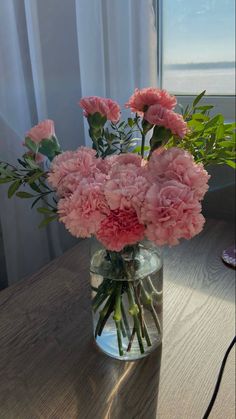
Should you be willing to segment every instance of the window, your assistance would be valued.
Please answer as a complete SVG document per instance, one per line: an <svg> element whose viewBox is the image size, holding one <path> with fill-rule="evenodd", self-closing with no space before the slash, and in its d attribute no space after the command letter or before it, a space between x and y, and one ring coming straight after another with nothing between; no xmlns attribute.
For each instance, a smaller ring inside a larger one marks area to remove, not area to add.
<svg viewBox="0 0 236 419"><path fill-rule="evenodd" d="M216 111L224 112L226 119L234 119L235 109L234 99L235 89L235 4L234 0L159 0L157 4L157 11L159 26L158 40L159 44L159 79L162 87L181 97L179 101L184 105L190 101L192 96L206 89L208 97L204 101L216 104Z"/></svg>

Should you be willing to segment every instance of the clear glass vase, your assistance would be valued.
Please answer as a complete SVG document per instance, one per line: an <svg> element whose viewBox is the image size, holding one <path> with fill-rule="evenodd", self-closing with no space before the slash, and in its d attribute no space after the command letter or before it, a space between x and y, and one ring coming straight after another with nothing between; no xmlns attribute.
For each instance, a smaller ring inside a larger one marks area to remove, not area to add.
<svg viewBox="0 0 236 419"><path fill-rule="evenodd" d="M142 242L132 246L128 246L120 252L108 251L97 242L93 241L91 247L91 263L90 268L92 295L92 306L95 342L101 350L112 357L123 360L136 360L146 356L159 346L162 340L162 311L163 267L160 249L148 241Z"/></svg>

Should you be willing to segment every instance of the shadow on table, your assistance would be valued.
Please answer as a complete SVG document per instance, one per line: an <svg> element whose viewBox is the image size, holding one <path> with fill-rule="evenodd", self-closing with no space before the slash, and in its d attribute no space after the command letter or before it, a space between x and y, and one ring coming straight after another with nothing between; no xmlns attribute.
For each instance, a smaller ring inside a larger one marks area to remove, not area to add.
<svg viewBox="0 0 236 419"><path fill-rule="evenodd" d="M85 365L81 370L76 372L75 385L76 396L78 400L78 410L77 419L146 419L156 419L161 361L162 347L160 347L146 358L138 361L128 362L115 360L103 354L96 346L94 342L88 342L80 356L85 359L79 361L78 365Z"/></svg>

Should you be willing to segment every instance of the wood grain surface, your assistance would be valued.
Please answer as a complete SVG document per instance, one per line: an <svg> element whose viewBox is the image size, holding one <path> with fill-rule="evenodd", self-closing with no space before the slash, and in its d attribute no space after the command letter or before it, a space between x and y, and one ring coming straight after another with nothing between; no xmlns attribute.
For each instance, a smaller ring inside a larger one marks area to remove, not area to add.
<svg viewBox="0 0 236 419"><path fill-rule="evenodd" d="M30 278L0 292L0 419L7 419L163 419L201 419L210 399L223 355L235 333L235 272L222 263L220 256L223 249L233 243L233 228L224 222L211 220L199 236L176 247L165 250L164 287L164 336L163 347L144 360L133 362L123 362L109 358L98 350L93 341L89 296L88 266L89 262L89 243L85 240ZM214 419L235 419L235 397L234 352L229 357L216 403L210 417Z"/></svg>

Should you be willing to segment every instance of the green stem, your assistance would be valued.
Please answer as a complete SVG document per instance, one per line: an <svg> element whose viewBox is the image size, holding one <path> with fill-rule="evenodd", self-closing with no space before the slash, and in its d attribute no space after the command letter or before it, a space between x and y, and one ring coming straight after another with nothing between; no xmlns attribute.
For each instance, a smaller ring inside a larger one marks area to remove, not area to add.
<svg viewBox="0 0 236 419"><path fill-rule="evenodd" d="M154 286L150 277L149 275L147 278L147 281L150 287L152 296L155 296L158 301L161 301L162 299L163 292L161 291L157 291L157 290Z"/></svg>
<svg viewBox="0 0 236 419"><path fill-rule="evenodd" d="M115 305L114 314L113 318L115 322L117 331L117 339L119 351L119 355L122 356L123 354L122 340L121 329L121 322L122 318L121 309L121 299L122 283L118 283L116 287Z"/></svg>
<svg viewBox="0 0 236 419"><path fill-rule="evenodd" d="M92 301L92 306L95 313L98 308L105 300L111 293L113 287L110 281L106 279L104 279L102 283L99 286L97 290L97 294L95 296Z"/></svg>
<svg viewBox="0 0 236 419"><path fill-rule="evenodd" d="M141 335L139 318L138 317L139 310L138 306L135 301L131 284L128 281L128 287L127 292L130 308L129 307L129 312L133 317L135 330L137 335L137 337L141 353L144 353L144 348Z"/></svg>
<svg viewBox="0 0 236 419"><path fill-rule="evenodd" d="M124 354L122 345L122 341L121 326L121 322L119 321L115 321L117 332L117 340L118 344L119 354L121 356Z"/></svg>
<svg viewBox="0 0 236 419"><path fill-rule="evenodd" d="M110 306L108 311L104 318L102 319L99 330L98 334L100 337L102 333L107 321L108 321L108 320L114 309L113 302Z"/></svg>
<svg viewBox="0 0 236 419"><path fill-rule="evenodd" d="M139 310L140 325L141 329L142 336L144 339L144 330L143 319L144 321L143 316L143 310L138 294L137 288L134 285L134 291L137 303Z"/></svg>
<svg viewBox="0 0 236 419"><path fill-rule="evenodd" d="M100 336L105 325L105 324L113 310L114 306L114 295L111 295L107 301L103 308L100 312L99 321L98 319L97 325L95 331L95 338L96 338L98 334Z"/></svg>
<svg viewBox="0 0 236 419"><path fill-rule="evenodd" d="M123 317L120 322L121 328L122 336L125 337L127 336L125 327L123 319Z"/></svg>
<svg viewBox="0 0 236 419"><path fill-rule="evenodd" d="M145 289L143 284L140 280L142 298L145 305L147 309L151 312L154 322L159 333L161 334L161 327L160 322L158 317L154 306L153 301L152 295L148 293Z"/></svg>
<svg viewBox="0 0 236 419"><path fill-rule="evenodd" d="M128 353L131 349L132 344L134 339L135 333L135 327L134 325L131 336L130 337L127 349L127 351Z"/></svg>
<svg viewBox="0 0 236 419"><path fill-rule="evenodd" d="M142 133L141 148L141 156L143 159L144 155L145 141L145 136L143 132Z"/></svg>
<svg viewBox="0 0 236 419"><path fill-rule="evenodd" d="M107 298L108 296L107 292L106 294L100 294L99 298L97 299L96 300L96 301L92 303L92 307L94 312L94 314Z"/></svg>
<svg viewBox="0 0 236 419"><path fill-rule="evenodd" d="M160 335L162 333L161 329L161 325L158 317L154 306L152 301L151 305L150 310L153 317L153 319L155 323L157 329Z"/></svg>
<svg viewBox="0 0 236 419"><path fill-rule="evenodd" d="M126 333L129 340L131 337L130 329L126 314L123 302L121 300L121 310L124 324L126 331Z"/></svg>
<svg viewBox="0 0 236 419"><path fill-rule="evenodd" d="M152 346L151 340L148 332L147 326L145 320L146 319L143 319L144 335L145 338L148 346Z"/></svg>
<svg viewBox="0 0 236 419"><path fill-rule="evenodd" d="M145 322L144 313L143 307L140 300L140 297L136 288L134 287L135 294L139 309L140 325L141 325L142 337L145 338L148 346L151 346L151 342L147 327ZM139 287L139 291L141 291L140 284L137 286Z"/></svg>

